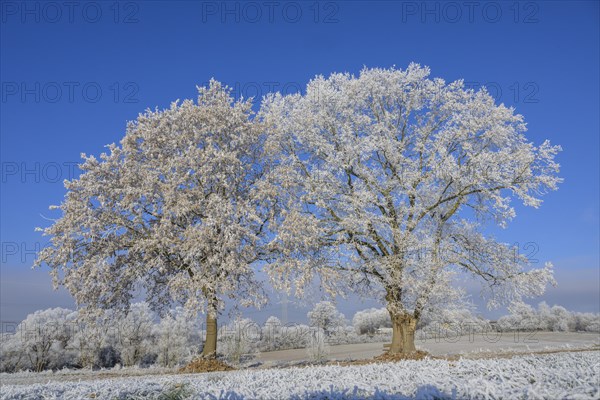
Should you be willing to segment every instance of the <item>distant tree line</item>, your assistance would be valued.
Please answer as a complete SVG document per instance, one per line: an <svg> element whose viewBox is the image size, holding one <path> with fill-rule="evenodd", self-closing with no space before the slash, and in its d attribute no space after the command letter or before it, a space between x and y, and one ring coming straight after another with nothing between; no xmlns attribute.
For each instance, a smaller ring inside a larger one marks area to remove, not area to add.
<svg viewBox="0 0 600 400"><path fill-rule="evenodd" d="M155 366L174 367L190 361L202 353L200 342L205 329L197 318L192 318L181 308L176 309L161 318L157 317L146 303L134 303L127 314L108 311L97 315L92 323L88 317L81 321L76 311L60 308L53 308L34 312L18 325L15 332L2 334L0 344L0 372L55 370L65 368L112 368L118 365L145 367ZM261 325L248 318L237 317L221 328L218 334L220 353L232 364L242 364L261 352L300 348L307 348L307 358L316 361L323 360L329 345L391 341L391 320L385 308L373 308L359 311L352 317L352 326L330 301L318 302L307 315L309 324L283 324L276 316L271 316ZM560 306L551 307L541 302L537 309L526 305L513 308L510 314L499 318L496 329L504 331L519 330L572 331L600 332L600 314L571 312ZM479 330L490 329L489 321L474 315L469 308L457 308L452 310L434 311L425 314L418 328L417 335L425 338L431 335L458 335L468 333L464 329Z"/></svg>

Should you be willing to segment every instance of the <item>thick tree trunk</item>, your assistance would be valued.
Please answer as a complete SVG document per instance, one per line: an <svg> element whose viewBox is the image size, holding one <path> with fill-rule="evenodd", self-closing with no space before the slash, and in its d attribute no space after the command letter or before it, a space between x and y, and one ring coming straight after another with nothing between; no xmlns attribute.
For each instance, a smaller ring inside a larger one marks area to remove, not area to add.
<svg viewBox="0 0 600 400"><path fill-rule="evenodd" d="M202 357L207 358L216 358L217 342L217 312L216 301L213 301L209 306L207 310L206 319L206 336L204 344L202 353Z"/></svg>
<svg viewBox="0 0 600 400"><path fill-rule="evenodd" d="M389 353L393 354L406 353L411 353L416 351L415 342L414 343L417 319L409 314L403 314L390 311L390 315L392 323L393 332L392 341Z"/></svg>

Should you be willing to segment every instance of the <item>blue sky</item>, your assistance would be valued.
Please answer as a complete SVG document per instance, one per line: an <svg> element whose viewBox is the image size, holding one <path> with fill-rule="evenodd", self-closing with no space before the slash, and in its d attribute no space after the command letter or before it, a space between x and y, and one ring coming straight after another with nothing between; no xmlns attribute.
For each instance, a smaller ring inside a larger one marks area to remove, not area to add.
<svg viewBox="0 0 600 400"><path fill-rule="evenodd" d="M546 138L564 147L559 159L565 181L558 192L551 193L539 210L517 207L517 217L508 229L495 232L505 242L518 243L524 253L535 249L539 265L548 260L554 262L559 286L533 302L545 301L581 311L599 311L600 295L599 238L599 1L580 2L463 2L361 1L195 2L187 1L77 2L15 2L2 0L1 5L1 184L1 321L14 321L37 309L60 305L73 306L69 296L62 291L53 292L47 270L31 270L35 248L47 242L33 228L50 223L43 218L55 216L46 207L60 202L64 194L62 179L72 177L81 152L98 155L106 144L118 141L123 136L126 123L146 108L165 107L175 99L196 98L196 87L213 77L232 86L236 94L260 97L273 88L289 93L298 91L314 75L345 71L358 73L362 67L405 67L412 61L431 67L432 75L449 81L461 78L474 88L485 84L500 102L514 106L528 121L528 137L537 144ZM348 317L359 308L376 304L350 299L339 304ZM257 315L280 314L281 305L274 303ZM302 308L290 312L290 319L304 315Z"/></svg>

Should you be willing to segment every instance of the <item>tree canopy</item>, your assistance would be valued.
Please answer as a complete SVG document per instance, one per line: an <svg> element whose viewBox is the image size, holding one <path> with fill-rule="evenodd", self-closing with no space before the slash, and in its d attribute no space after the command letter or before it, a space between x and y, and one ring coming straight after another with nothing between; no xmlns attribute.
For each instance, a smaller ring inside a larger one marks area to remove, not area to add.
<svg viewBox="0 0 600 400"><path fill-rule="evenodd" d="M497 105L485 90L466 90L462 81L450 82L429 78L429 69L412 63L406 70L388 69L364 69L358 77L347 74L332 74L329 78L317 77L308 84L305 94L272 95L263 104L261 115L268 130L267 147L277 155L278 165L271 178L275 185L285 189L282 198L287 210L277 227L278 235L272 245L283 255L269 271L288 290L293 283L300 294L317 272L324 287L332 293L338 291L340 279L347 278L351 285L372 295L380 287L393 320L411 330L426 306L442 302L456 293L451 284L451 275L461 270L485 281L491 306L542 293L548 283L553 282L551 264L539 269L529 269L526 260L506 245L484 235L481 228L490 219L504 227L516 214L510 202L517 198L528 206L539 207L542 194L556 189L561 180L556 175L560 166L553 160L560 148L546 141L537 147L526 139L524 118L503 105ZM394 343L393 349L400 350L401 343Z"/></svg>
<svg viewBox="0 0 600 400"><path fill-rule="evenodd" d="M149 304L159 312L177 302L191 310L204 311L215 316L224 296L236 299L242 305L261 305L265 300L260 283L255 278L253 264L259 260L270 212L265 199L260 199L259 182L264 172L261 160L261 133L251 118L251 101L233 101L229 89L212 80L209 87L200 88L198 101L173 102L167 110L147 111L129 124L120 145L113 144L98 159L83 154L82 175L65 183L68 195L59 207L63 215L43 232L51 237L51 245L40 253L37 264L49 264L56 285L64 285L83 309L111 308L126 309L139 286L145 290Z"/></svg>
<svg viewBox="0 0 600 400"><path fill-rule="evenodd" d="M452 284L452 276L462 271L484 281L490 306L541 294L553 279L551 263L542 268L530 268L525 257L517 255L509 246L483 233L490 220L503 227L515 216L514 200L539 208L543 194L557 189L559 166L554 159L560 148L545 141L538 146L526 140L524 117L494 100L485 90L466 89L462 81L449 82L429 77L429 69L412 63L407 69L364 69L358 77L346 73L314 78L307 86L305 94L272 94L264 98L257 118L253 117L251 100L233 100L228 89L215 81L200 89L198 101L175 102L166 110L148 111L129 124L120 145L113 144L99 159L84 155L81 177L66 182L67 196L59 208L63 215L43 232L51 237L51 246L42 251L36 263L50 265L55 284L65 286L83 308L127 308L137 287L142 286L153 309L160 310L177 303L207 313L207 323L216 347L216 314L226 295L243 305L260 305L266 300L254 270L260 260L266 261L266 270L276 286L301 295L317 275L323 288L332 294L340 293L342 278L352 289L385 300L394 328L393 352L415 350L410 337L423 312L461 294Z"/></svg>

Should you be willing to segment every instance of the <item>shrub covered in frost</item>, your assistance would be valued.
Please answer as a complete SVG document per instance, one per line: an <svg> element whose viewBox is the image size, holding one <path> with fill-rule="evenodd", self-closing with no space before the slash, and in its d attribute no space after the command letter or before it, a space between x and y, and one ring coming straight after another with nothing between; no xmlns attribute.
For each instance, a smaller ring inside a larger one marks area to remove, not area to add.
<svg viewBox="0 0 600 400"><path fill-rule="evenodd" d="M358 334L375 334L377 330L384 327L388 328L392 327L389 313L386 308L375 309L377 308L372 308L357 312L352 319L353 326Z"/></svg>
<svg viewBox="0 0 600 400"><path fill-rule="evenodd" d="M116 348L120 352L122 361L124 366L129 366L138 365L142 360L145 355L153 350L153 340L154 316L148 304L144 303L136 303L131 306L129 311L124 317L119 319L117 323L119 333Z"/></svg>
<svg viewBox="0 0 600 400"><path fill-rule="evenodd" d="M302 324L290 324L282 325L278 319L272 319L270 317L262 328L262 334L259 339L257 344L258 348L261 352L270 351L305 348L307 344L311 329L308 325ZM270 319L271 323L268 323Z"/></svg>
<svg viewBox="0 0 600 400"><path fill-rule="evenodd" d="M481 317L477 316L468 308L455 307L443 310L438 309L434 310L428 310L423 315L417 327L418 331L416 336L425 338L432 337L452 337L482 332L491 329L489 321Z"/></svg>
<svg viewBox="0 0 600 400"><path fill-rule="evenodd" d="M160 322L155 326L154 333L156 340L155 350L157 353L157 361L159 365L166 367L170 367L190 361L197 352L199 347L200 340L198 336L200 328L197 320L191 316L187 314L183 308L178 308L162 318Z"/></svg>
<svg viewBox="0 0 600 400"><path fill-rule="evenodd" d="M69 346L74 334L76 325L75 321L76 315L72 310L61 308L52 308L34 312L18 325L15 334L7 337L6 342L2 347L2 358L8 358L2 362L2 370L21 369L28 369L36 371L41 371L48 368L57 369L75 365L77 355Z"/></svg>
<svg viewBox="0 0 600 400"><path fill-rule="evenodd" d="M78 353L78 366L86 368L104 368L111 367L121 362L120 353L116 348L119 335L118 328L114 321L118 320L112 311L99 310L93 315L81 316L78 321L77 328L70 346Z"/></svg>
<svg viewBox="0 0 600 400"><path fill-rule="evenodd" d="M538 330L549 331L573 331L600 332L600 314L570 312L563 307L556 305L550 308L544 301L538 305L537 310L528 304L520 303L514 305L509 308L510 314L502 317L498 319L498 328L505 331L517 330L534 331Z"/></svg>
<svg viewBox="0 0 600 400"><path fill-rule="evenodd" d="M258 351L258 346L262 332L261 327L249 318L237 318L220 330L218 346L219 353L223 354L228 361L233 364L238 365L253 358Z"/></svg>
<svg viewBox="0 0 600 400"><path fill-rule="evenodd" d="M17 335L13 334L5 333L0 336L0 372L15 372L26 368L27 359L22 349L22 344Z"/></svg>
<svg viewBox="0 0 600 400"><path fill-rule="evenodd" d="M307 313L307 317L311 326L322 329L327 335L336 328L346 326L346 321L345 316L340 312L337 309L334 304L328 301L323 301L316 304L312 310Z"/></svg>
<svg viewBox="0 0 600 400"><path fill-rule="evenodd" d="M313 329L310 333L306 350L310 361L317 362L322 362L326 360L329 354L330 350L329 345L327 341L327 335L323 329L317 328L318 329Z"/></svg>

